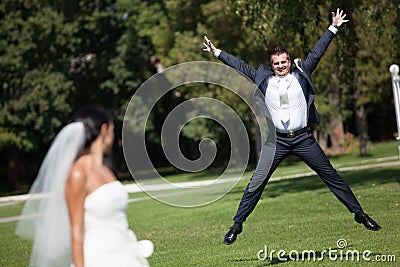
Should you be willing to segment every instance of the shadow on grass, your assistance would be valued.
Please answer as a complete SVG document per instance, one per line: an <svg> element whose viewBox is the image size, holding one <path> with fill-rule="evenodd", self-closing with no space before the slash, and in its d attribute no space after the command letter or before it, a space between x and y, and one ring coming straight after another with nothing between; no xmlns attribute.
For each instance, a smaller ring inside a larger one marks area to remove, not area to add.
<svg viewBox="0 0 400 267"><path fill-rule="evenodd" d="M267 250L267 253L263 252L260 256L260 258L250 258L234 259L230 260L230 262L241 263L246 263L244 262L253 263L260 263L260 265L255 265L258 267L270 266L273 265L285 263L299 261L305 262L310 261L317 261L325 256L326 251L322 251L316 252L312 255L310 255L310 258L305 258L306 255L301 256L301 251L298 256L294 255L290 256L286 255L283 255L278 257L272 254L269 255Z"/></svg>
<svg viewBox="0 0 400 267"><path fill-rule="evenodd" d="M305 264L308 262L321 262L327 259L334 262L352 262L356 263L363 259L363 251L354 250L352 249L348 250L351 245L344 249L339 247L333 248L327 248L317 251L305 249L302 251L289 251L291 252L283 251L286 252L278 257L277 252L273 253L262 251L263 252L257 256L260 258L251 258L233 259L229 262L242 263L255 263L259 262L261 264L256 267L262 267L285 263L292 262L304 262ZM380 253L369 253L367 257L371 258L376 255L380 255Z"/></svg>
<svg viewBox="0 0 400 267"><path fill-rule="evenodd" d="M258 262L262 264L260 265L255 265L258 267L269 266L283 263L287 263L292 261L294 260L286 259L280 259L276 257L273 257L270 261L270 259L261 260L253 258L241 259L231 260L231 262L240 263L244 263L248 262L249 264L254 262L254 263Z"/></svg>
<svg viewBox="0 0 400 267"><path fill-rule="evenodd" d="M358 186L367 185L377 185L396 182L400 184L400 168L396 167L391 168L387 167L383 168L378 168L363 170L340 172L339 173L352 189ZM265 197L277 197L284 194L316 190L324 188L329 189L317 175L313 175L311 176L291 179L278 181L270 181L265 188L263 195ZM236 193L240 194L244 192L244 187L236 187L229 193L232 194Z"/></svg>

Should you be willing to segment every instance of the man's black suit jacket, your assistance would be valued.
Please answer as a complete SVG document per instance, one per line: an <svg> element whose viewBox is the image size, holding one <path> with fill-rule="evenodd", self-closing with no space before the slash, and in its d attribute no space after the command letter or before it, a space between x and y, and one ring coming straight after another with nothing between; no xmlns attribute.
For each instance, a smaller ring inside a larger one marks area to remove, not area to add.
<svg viewBox="0 0 400 267"><path fill-rule="evenodd" d="M298 63L301 70L292 63L291 72L299 82L303 91L308 107L308 124L319 123L319 116L314 104L314 98L316 94L316 91L311 79L311 75L328 47L333 39L335 35L333 32L327 29L310 52L305 60ZM272 68L263 64L256 70L243 61L223 51L222 50L218 57L222 62L234 68L254 83L256 87L254 94L254 100L268 118L270 117L265 104L265 93L267 89L269 78L274 75Z"/></svg>

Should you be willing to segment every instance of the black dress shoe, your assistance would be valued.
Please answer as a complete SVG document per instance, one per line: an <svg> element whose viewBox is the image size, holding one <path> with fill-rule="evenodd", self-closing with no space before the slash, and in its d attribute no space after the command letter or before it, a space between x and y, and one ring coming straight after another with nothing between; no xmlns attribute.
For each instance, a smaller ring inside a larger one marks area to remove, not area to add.
<svg viewBox="0 0 400 267"><path fill-rule="evenodd" d="M237 235L241 233L242 231L242 225L238 223L235 223L226 234L224 238L224 244L229 245L233 244L236 241Z"/></svg>
<svg viewBox="0 0 400 267"><path fill-rule="evenodd" d="M371 218L366 214L362 212L358 212L360 213L355 214L355 220L356 222L364 225L368 230L377 231L381 229L381 227Z"/></svg>

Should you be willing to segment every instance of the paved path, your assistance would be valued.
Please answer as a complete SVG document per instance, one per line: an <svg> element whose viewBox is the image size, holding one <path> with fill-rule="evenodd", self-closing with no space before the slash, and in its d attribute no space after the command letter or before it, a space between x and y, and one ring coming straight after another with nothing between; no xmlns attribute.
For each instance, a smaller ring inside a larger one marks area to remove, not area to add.
<svg viewBox="0 0 400 267"><path fill-rule="evenodd" d="M204 186L210 184L210 180L200 181L186 182L170 184L157 184L149 186L145 186L147 191L161 191L166 190L176 189L176 186L183 187L195 187ZM372 169L370 168L385 167L396 166L400 165L400 160L396 160L387 162L379 162L379 158L376 163L367 164L363 165L348 167L340 167L336 169L341 172L355 170ZM14 205L26 200L30 196L27 194L23 194L25 195L20 195L4 197L0 198L0 207L5 206ZM308 172L290 175L271 178L270 182L292 179L316 175L315 172L311 171L312 172ZM129 193L142 192L143 190L136 184L126 184L125 187ZM9 217L0 218L0 223L16 221L21 218L19 216L13 216ZM225 178L217 181L217 183L231 183L238 180L235 178ZM145 196L143 197L130 199L129 202L137 202L150 199L152 198L149 196ZM175 195L180 193L165 193L164 197L165 196L170 195ZM397 159L399 157L393 157L389 158L383 158L387 160L393 159Z"/></svg>

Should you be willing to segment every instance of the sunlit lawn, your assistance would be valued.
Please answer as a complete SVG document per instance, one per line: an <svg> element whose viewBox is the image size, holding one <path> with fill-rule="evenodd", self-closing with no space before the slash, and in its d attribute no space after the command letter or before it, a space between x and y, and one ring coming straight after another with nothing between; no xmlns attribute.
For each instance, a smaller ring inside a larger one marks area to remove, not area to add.
<svg viewBox="0 0 400 267"><path fill-rule="evenodd" d="M244 226L244 231L238 238L237 242L231 246L224 245L222 241L225 233L228 229L247 181L243 179L231 192L221 199L203 207L191 208L172 207L152 199L129 203L128 215L131 228L135 231L139 239L149 239L154 242L155 252L149 259L152 266L268 266L274 264L285 264L281 266L339 266L355 266L356 258L338 260L341 252L343 256L348 250L360 252L359 266L399 266L400 258L400 166L364 170L344 172L343 176L348 182L366 211L384 227L380 232L373 232L354 222L353 217L329 191L327 187L315 176L272 182L268 185L261 201ZM15 237L13 233L15 222L0 224L0 233L2 240L0 247L0 266L28 266L30 249L30 243ZM283 249L285 252L311 250L316 252L316 260L292 260L286 257L289 262L284 263L276 252ZM18 214L19 206L0 207L0 217ZM338 239L345 239L348 247L339 251L336 244ZM392 261L396 257L396 262L371 262L378 257L388 256ZM366 253L368 261L362 258L362 253ZM267 245L268 254L259 251L264 250ZM143 194L130 194L135 198ZM337 260L330 260L328 253L331 249L331 258ZM264 260L259 260L257 254Z"/></svg>

